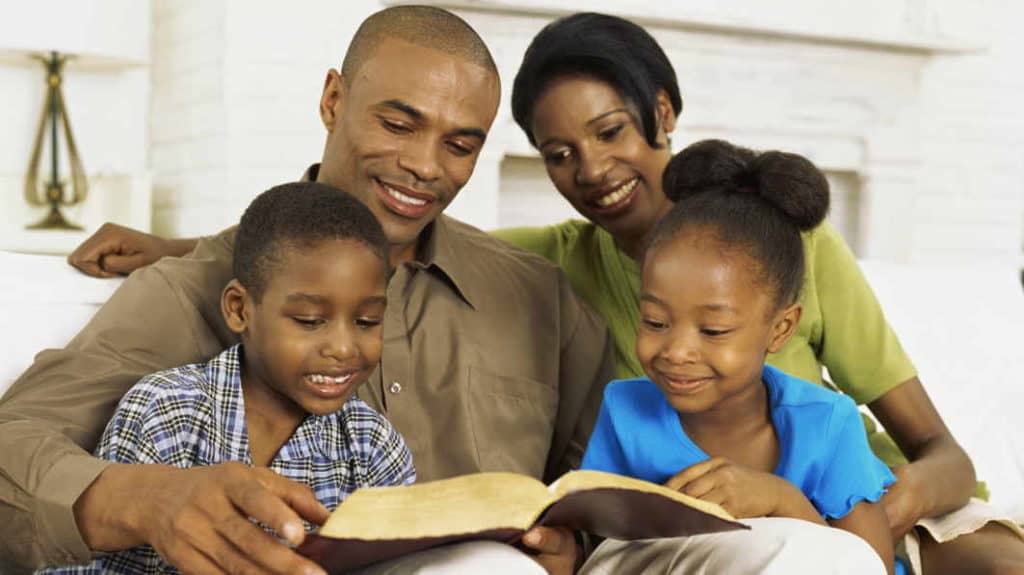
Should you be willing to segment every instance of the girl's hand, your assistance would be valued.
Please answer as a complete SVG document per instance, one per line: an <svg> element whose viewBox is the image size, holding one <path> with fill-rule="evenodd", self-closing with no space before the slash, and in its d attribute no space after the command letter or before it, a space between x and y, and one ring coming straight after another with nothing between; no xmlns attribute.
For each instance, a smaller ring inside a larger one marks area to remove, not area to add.
<svg viewBox="0 0 1024 575"><path fill-rule="evenodd" d="M780 478L769 473L753 470L723 458L716 457L687 468L671 478L665 483L666 487L700 499L718 504L734 516L738 518L760 517L773 515L780 506L780 500L784 492L784 487L779 483L789 484Z"/></svg>
<svg viewBox="0 0 1024 575"><path fill-rule="evenodd" d="M891 469L897 478L896 483L892 484L881 500L892 533L893 541L899 541L926 513L927 505L922 494L926 491L920 487L918 467L913 464L907 464Z"/></svg>

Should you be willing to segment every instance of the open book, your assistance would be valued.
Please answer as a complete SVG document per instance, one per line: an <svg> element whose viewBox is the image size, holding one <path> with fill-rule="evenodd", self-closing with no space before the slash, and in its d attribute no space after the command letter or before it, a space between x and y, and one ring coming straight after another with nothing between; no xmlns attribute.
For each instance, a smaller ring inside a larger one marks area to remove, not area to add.
<svg viewBox="0 0 1024 575"><path fill-rule="evenodd" d="M649 482L597 471L575 471L565 474L549 487L529 476L512 473L480 473L404 487L365 488L358 490L341 503L318 532L308 536L298 550L320 564L330 573L337 573L444 544L483 539L514 543L533 525L562 526L620 540L671 537L746 528L720 507Z"/></svg>

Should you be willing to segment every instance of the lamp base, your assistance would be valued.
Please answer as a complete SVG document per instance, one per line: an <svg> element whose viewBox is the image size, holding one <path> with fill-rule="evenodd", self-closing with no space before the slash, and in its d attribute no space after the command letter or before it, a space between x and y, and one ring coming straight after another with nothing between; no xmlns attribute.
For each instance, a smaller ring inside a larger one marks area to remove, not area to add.
<svg viewBox="0 0 1024 575"><path fill-rule="evenodd" d="M26 229L41 230L82 230L83 228L66 220L56 205L51 205L49 214L37 223L26 226Z"/></svg>

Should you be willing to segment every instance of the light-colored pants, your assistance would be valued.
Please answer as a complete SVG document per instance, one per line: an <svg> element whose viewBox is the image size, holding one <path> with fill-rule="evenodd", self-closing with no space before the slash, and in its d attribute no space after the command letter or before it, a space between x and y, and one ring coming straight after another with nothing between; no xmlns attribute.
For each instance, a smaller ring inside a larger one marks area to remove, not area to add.
<svg viewBox="0 0 1024 575"><path fill-rule="evenodd" d="M580 575L680 575L723 574L728 575L802 573L846 575L872 575L886 572L881 560L870 546L860 538L844 531L794 519L776 518L744 519L753 529L672 539L645 540L632 542L606 541L599 546L581 570ZM541 575L545 573L533 560L512 547L492 542L474 542L430 550L365 568L357 575L437 575L442 574Z"/></svg>

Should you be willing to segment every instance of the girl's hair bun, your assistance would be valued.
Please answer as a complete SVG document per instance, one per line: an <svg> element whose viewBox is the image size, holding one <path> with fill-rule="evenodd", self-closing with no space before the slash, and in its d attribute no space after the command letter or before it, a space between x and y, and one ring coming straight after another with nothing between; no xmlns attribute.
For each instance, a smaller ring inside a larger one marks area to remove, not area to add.
<svg viewBox="0 0 1024 575"><path fill-rule="evenodd" d="M800 155L774 151L759 153L719 140L704 140L688 146L672 158L663 177L663 185L666 195L675 202L704 193L740 194L745 193L755 194L784 214L791 223L802 231L813 229L825 219L829 206L829 185L823 174L808 160Z"/></svg>

